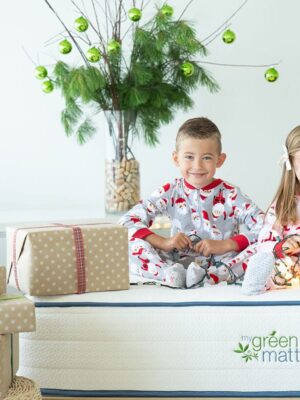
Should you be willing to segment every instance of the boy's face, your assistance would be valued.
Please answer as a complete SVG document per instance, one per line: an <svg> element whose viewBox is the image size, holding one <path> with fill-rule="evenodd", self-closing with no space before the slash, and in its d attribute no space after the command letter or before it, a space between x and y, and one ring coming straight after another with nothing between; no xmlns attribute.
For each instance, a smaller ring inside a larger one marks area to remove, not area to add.
<svg viewBox="0 0 300 400"><path fill-rule="evenodd" d="M213 138L201 139L185 138L180 141L178 150L173 152L173 158L175 165L179 167L183 178L190 184L198 189L204 187L212 182L213 182L216 169L222 166L226 158L226 154L220 154L219 151L217 140Z"/></svg>

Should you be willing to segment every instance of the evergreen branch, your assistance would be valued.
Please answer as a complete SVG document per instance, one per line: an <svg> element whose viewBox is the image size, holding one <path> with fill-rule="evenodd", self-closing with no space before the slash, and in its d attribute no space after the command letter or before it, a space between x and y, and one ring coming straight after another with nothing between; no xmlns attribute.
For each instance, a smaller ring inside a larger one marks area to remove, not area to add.
<svg viewBox="0 0 300 400"><path fill-rule="evenodd" d="M103 38L100 31L98 32L97 30L91 22L89 19L89 22L91 27L95 32L99 38L102 46L102 54L105 62L108 68L111 84L110 88L111 90L111 94L114 106L114 109L119 109L119 105L118 98L116 91L116 85L113 71L112 70L110 63L107 56L104 39ZM74 1L75 0L71 0L72 4L80 11L85 18L87 18L80 8L77 5Z"/></svg>
<svg viewBox="0 0 300 400"><path fill-rule="evenodd" d="M77 140L80 145L85 144L87 140L91 138L96 132L96 129L92 122L92 121L89 117L85 119L85 120L78 128L76 132Z"/></svg>
<svg viewBox="0 0 300 400"><path fill-rule="evenodd" d="M69 35L73 42L77 48L84 61L87 66L89 65L87 60L81 48L78 44L71 32L65 24L58 14L51 5L49 1L50 0L44 0L45 2L58 19L61 23Z"/></svg>
<svg viewBox="0 0 300 400"><path fill-rule="evenodd" d="M67 136L71 136L72 135L74 131L74 127L83 113L81 109L76 102L72 99L73 100L69 100L66 104L66 108L62 111L61 116L61 121L63 125L65 132Z"/></svg>
<svg viewBox="0 0 300 400"><path fill-rule="evenodd" d="M232 15L228 18L214 31L209 35L203 39L202 38L201 42L205 42L207 40L211 37L226 25L246 4L248 1L249 0L244 0L244 1L235 11Z"/></svg>

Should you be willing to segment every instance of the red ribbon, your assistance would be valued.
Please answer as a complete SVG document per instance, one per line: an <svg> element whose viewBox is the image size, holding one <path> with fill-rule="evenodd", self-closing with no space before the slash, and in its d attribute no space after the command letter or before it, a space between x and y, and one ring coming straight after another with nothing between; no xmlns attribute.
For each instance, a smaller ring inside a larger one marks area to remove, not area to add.
<svg viewBox="0 0 300 400"><path fill-rule="evenodd" d="M17 269L17 265L16 244L17 234L19 230L23 230L41 228L53 228L53 226L61 227L66 228L71 228L73 232L73 235L75 247L76 264L77 276L77 293L81 294L86 292L86 270L84 250L84 244L82 232L81 228L75 225L62 224L57 223L49 226L19 228L14 231L13 238L13 258L12 262L16 285L18 290L22 290L20 288ZM89 224L83 224L86 225L92 225L111 224L109 223L93 223Z"/></svg>

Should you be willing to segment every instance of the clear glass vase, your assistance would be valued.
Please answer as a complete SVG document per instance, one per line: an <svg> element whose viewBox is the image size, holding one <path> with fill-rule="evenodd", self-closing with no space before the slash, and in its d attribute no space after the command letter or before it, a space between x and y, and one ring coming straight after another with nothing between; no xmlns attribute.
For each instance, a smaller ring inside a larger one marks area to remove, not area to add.
<svg viewBox="0 0 300 400"><path fill-rule="evenodd" d="M106 137L105 177L106 181L105 188L105 206L106 214L123 214L134 206L140 200L140 182L139 163L134 157L128 143L131 138L130 136L132 132L134 121L134 115L129 111L105 111L105 115L108 125L108 133Z"/></svg>

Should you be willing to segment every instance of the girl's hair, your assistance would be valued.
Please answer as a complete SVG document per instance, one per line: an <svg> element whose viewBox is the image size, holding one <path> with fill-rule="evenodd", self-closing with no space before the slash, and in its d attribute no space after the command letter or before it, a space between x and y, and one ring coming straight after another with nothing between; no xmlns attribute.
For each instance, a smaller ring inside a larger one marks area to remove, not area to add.
<svg viewBox="0 0 300 400"><path fill-rule="evenodd" d="M293 167L293 159L296 152L300 150L300 126L296 126L288 135L285 143L290 161L292 166L292 169L288 171L285 164L283 166L283 170L281 179L279 187L273 201L276 201L275 210L277 218L276 222L283 226L289 223L296 223L297 219L297 208L296 195L299 189L299 183L296 176L295 171Z"/></svg>

